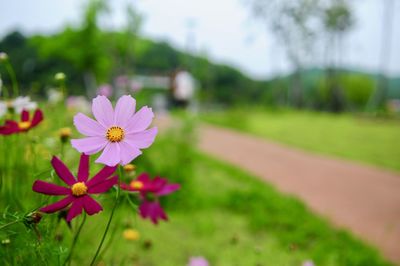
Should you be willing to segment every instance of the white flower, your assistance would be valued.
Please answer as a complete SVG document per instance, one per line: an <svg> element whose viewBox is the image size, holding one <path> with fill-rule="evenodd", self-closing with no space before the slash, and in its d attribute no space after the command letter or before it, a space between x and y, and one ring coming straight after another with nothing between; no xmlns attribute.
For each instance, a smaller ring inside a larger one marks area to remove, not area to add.
<svg viewBox="0 0 400 266"><path fill-rule="evenodd" d="M37 108L37 103L32 101L31 101L29 96L18 96L12 103L12 107L13 107L15 112L19 114L24 110L24 109L28 111L33 110Z"/></svg>
<svg viewBox="0 0 400 266"><path fill-rule="evenodd" d="M4 116L7 112L7 108L8 110L6 102L2 101L0 101L0 118Z"/></svg>
<svg viewBox="0 0 400 266"><path fill-rule="evenodd" d="M59 91L55 89L50 89L47 94L48 94L48 100L50 103L55 104L61 102L63 98L63 94Z"/></svg>

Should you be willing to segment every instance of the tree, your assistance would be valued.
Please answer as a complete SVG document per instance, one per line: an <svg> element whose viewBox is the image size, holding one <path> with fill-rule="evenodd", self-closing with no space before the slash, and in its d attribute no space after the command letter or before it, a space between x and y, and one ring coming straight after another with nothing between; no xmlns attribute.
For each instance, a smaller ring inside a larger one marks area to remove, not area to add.
<svg viewBox="0 0 400 266"><path fill-rule="evenodd" d="M261 21L273 32L277 39L284 47L288 58L293 65L294 71L292 78L289 100L294 106L299 107L303 106L302 71L304 66L309 63L312 57L313 48L317 30L315 26L315 22L318 16L319 8L319 0L300 0L296 1L286 0L249 0L253 15Z"/></svg>
<svg viewBox="0 0 400 266"><path fill-rule="evenodd" d="M342 41L345 33L349 31L353 24L353 17L349 6L346 0L330 0L324 3L323 16L323 26L328 36L326 39L327 43L326 47L327 49L327 57L326 80L328 89L330 94L329 100L329 107L332 112L340 112L344 110L345 106L344 94L339 81L340 77L339 78L338 68L341 60L342 50L343 52Z"/></svg>
<svg viewBox="0 0 400 266"><path fill-rule="evenodd" d="M393 31L393 27L395 4L395 0L385 0L381 2L383 2L384 12L382 18L382 34L381 39L380 62L380 71L375 91L370 100L368 108L373 109L382 108L387 98L388 88L388 84L386 76L387 69L389 62L391 54L391 47Z"/></svg>

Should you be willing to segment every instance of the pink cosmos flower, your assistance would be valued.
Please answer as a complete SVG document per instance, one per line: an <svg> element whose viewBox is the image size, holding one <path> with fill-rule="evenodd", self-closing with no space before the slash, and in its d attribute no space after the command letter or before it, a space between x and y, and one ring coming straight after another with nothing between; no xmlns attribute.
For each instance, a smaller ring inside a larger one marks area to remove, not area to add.
<svg viewBox="0 0 400 266"><path fill-rule="evenodd" d="M203 257L191 257L189 261L188 266L209 266L209 264L207 260Z"/></svg>
<svg viewBox="0 0 400 266"><path fill-rule="evenodd" d="M104 96L98 96L93 100L92 109L93 114L97 121L94 120L79 112L74 118L74 124L79 132L88 137L81 139L75 139L71 140L72 146L80 152L90 155L103 150L96 162L105 164L109 166L114 166L118 164L125 165L129 163L142 153L140 149L148 148L153 142L157 133L157 127L147 129L152 122L154 115L151 109L146 106L141 108L136 114L135 109L136 102L131 96L125 95L119 99L114 110L109 100Z"/></svg>
<svg viewBox="0 0 400 266"><path fill-rule="evenodd" d="M63 209L70 205L66 220L69 222L74 218L82 213L83 209L87 214L92 215L102 211L101 205L92 198L89 194L99 194L107 191L118 182L118 176L109 177L115 172L116 167L110 167L106 166L97 173L92 179L88 180L89 174L89 156L82 154L80 160L77 178L75 178L63 162L54 156L51 161L51 163L55 171L60 178L68 187L61 186L40 180L36 180L33 185L32 189L36 192L48 195L65 195L63 199L40 209L40 211L47 213L52 213Z"/></svg>
<svg viewBox="0 0 400 266"><path fill-rule="evenodd" d="M161 196L167 195L172 193L180 188L180 184L169 184L167 179L162 178L157 176L152 180L147 173L143 173L135 180L133 180L128 184L121 183L120 187L124 190L135 192L140 192L141 203L139 207L139 212L141 216L145 219L150 218L154 224L157 224L159 219L168 220L168 218L161 206L158 199Z"/></svg>
<svg viewBox="0 0 400 266"><path fill-rule="evenodd" d="M102 95L108 97L110 97L112 94L113 89L111 85L107 84L104 84L102 85L98 88L97 93L98 95Z"/></svg>

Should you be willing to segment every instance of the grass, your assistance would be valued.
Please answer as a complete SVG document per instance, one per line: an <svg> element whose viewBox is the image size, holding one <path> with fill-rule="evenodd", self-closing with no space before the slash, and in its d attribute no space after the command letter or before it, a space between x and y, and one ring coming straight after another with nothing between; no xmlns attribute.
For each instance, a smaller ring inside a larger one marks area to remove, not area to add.
<svg viewBox="0 0 400 266"><path fill-rule="evenodd" d="M238 169L196 152L194 172L190 185L197 188L184 205L168 204L169 222L154 226L148 222L136 218L133 210L124 204L119 211L118 224L114 232L114 241L101 260L105 265L155 265L166 266L185 265L191 256L203 256L208 259L211 265L223 266L242 265L278 265L283 266L300 265L307 260L312 260L318 265L326 266L343 265L355 266L360 265L390 265L378 253L375 249L371 248L344 231L335 229L326 221L313 214L297 199L283 195L270 186L263 183L256 178ZM91 222L86 228L79 244L87 248L96 244L108 214L90 217ZM126 228L135 228L141 235L139 241L128 241L121 236ZM78 250L75 260L84 263L88 261L89 248Z"/></svg>
<svg viewBox="0 0 400 266"><path fill-rule="evenodd" d="M332 227L328 222L309 211L298 199L281 194L272 187L245 172L214 159L198 153L194 148L195 138L195 129L192 118L183 121L180 127L160 135L150 149L145 150L143 155L135 161L139 172L146 171L154 175L158 174L183 185L179 192L164 199L163 203L171 221L155 226L138 218L135 209L125 202L119 208L111 229L112 234L106 239L106 250L101 254L100 265L112 265L172 266L186 265L190 256L205 256L213 266L250 265L269 265L290 266L301 265L304 260L313 260L317 265L334 266L344 265L357 266L366 265L377 266L390 265L375 249L356 239L346 232ZM9 152L0 159L7 158L8 168L0 173L13 194L2 193L0 203L1 211L0 226L22 218L29 211L44 204L47 198L32 192L31 187L34 179L58 178L49 170L49 161L51 154L60 154L61 150L56 134L58 127L71 126L71 114L62 109L45 107L46 121L28 135L22 135L14 139L1 139ZM0 260L2 265L61 265L68 254L72 238L82 218L73 221L71 231L63 220L59 220L57 214L44 216L37 228L42 237L39 242L33 226L18 222L0 230ZM104 211L96 216L88 216L74 253L72 265L88 265L102 234L114 200L111 192L96 198L103 205ZM75 170L78 158L77 152L67 145L63 152L65 162ZM127 228L134 228L142 234L138 241L129 241L123 238L122 233ZM74 137L80 136L74 132Z"/></svg>
<svg viewBox="0 0 400 266"><path fill-rule="evenodd" d="M336 115L332 114L301 111L275 111L251 108L244 110L233 110L221 112L209 113L203 115L203 120L218 125L229 127L306 150L326 155L330 155L397 171L400 171L400 122L393 120L374 119L362 117L358 117L348 114Z"/></svg>

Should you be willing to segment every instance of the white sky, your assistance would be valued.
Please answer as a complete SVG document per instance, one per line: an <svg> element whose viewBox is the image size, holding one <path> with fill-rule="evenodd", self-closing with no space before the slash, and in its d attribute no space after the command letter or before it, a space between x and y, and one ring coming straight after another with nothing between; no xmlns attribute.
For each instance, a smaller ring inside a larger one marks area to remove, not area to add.
<svg viewBox="0 0 400 266"><path fill-rule="evenodd" d="M193 41L189 48L197 53L206 54L215 61L234 65L253 77L264 78L276 73L286 72L290 69L290 65L284 54L283 50L273 38L272 34L267 32L264 26L251 19L249 11L243 4L244 0L109 0L112 11L111 15L104 20L103 24L109 27L118 27L124 24L124 8L127 3L134 3L145 16L142 32L145 36L160 40L165 40L177 47L186 49L189 29L189 24L193 24L191 34ZM26 33L50 33L59 30L66 24L75 24L79 22L84 0L70 0L66 1L40 0L31 1L17 0L10 1L0 0L0 37L13 29L19 29ZM355 27L345 42L347 52L344 57L344 64L364 70L373 71L378 69L381 30L382 4L383 0L353 0L355 8L357 22ZM389 66L389 75L400 75L400 44L400 1L396 1L396 12L393 36L391 60Z"/></svg>

